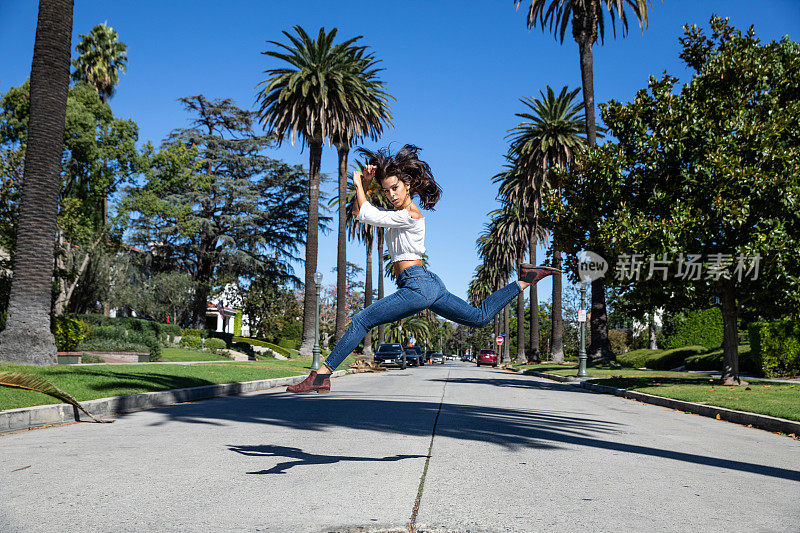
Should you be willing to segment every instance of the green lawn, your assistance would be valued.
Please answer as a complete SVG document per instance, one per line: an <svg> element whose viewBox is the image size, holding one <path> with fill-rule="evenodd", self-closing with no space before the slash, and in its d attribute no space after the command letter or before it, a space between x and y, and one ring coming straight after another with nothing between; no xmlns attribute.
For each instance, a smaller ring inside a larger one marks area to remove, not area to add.
<svg viewBox="0 0 800 533"><path fill-rule="evenodd" d="M615 363L610 364L588 365L587 370L591 382L664 397L795 420L800 420L800 384L792 384L754 380L750 380L749 389L743 386L729 387L714 384L708 377L690 373L649 370L639 370L621 367ZM521 369L531 369L561 376L576 376L578 367L547 363L537 365L533 364L519 365Z"/></svg>
<svg viewBox="0 0 800 533"><path fill-rule="evenodd" d="M163 348L162 353L161 360L167 362L196 361L211 361L230 360L230 358L223 356L197 350L178 348Z"/></svg>
<svg viewBox="0 0 800 533"><path fill-rule="evenodd" d="M95 365L77 366L59 365L46 367L0 364L0 371L22 372L41 376L80 401L95 399L112 396L163 390L292 376L302 372L308 372L312 361L311 357L299 357L286 360L276 360L218 363L211 362L187 365L156 364L126 365ZM0 410L39 405L61 403L56 399L38 392L0 386ZM338 369L348 369L354 358L351 354Z"/></svg>

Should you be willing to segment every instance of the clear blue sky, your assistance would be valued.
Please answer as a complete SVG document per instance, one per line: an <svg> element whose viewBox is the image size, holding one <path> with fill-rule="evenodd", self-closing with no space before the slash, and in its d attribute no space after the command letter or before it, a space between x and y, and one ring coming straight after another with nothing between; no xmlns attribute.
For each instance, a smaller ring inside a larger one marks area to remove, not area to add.
<svg viewBox="0 0 800 533"><path fill-rule="evenodd" d="M281 32L299 24L314 35L320 27L338 28L341 39L363 34L362 44L369 45L381 64L387 88L397 100L393 107L395 128L367 147L413 143L423 148L422 156L429 162L445 193L435 211L427 213L427 247L431 266L455 294L464 297L478 260L474 242L488 221L487 213L498 206L495 187L489 179L502 168L506 132L518 122L515 113L524 111L519 97L538 94L546 85L580 87L578 48L568 33L563 46L539 29L525 29L525 3L517 13L512 0L447 2L440 0L411 0L400 2L328 1L125 1L75 0L73 45L97 23L108 22L128 46L128 70L110 103L117 117L132 118L140 126L140 139L158 144L172 129L187 126L187 117L176 99L201 93L210 98L230 97L243 109L255 106L255 86L265 77L263 71L279 63L259 53L272 47L266 40L286 41ZM594 48L596 102L627 100L647 84L648 76L668 72L686 81L688 73L678 58L680 29L685 22L706 26L712 13L730 17L736 27L755 25L757 35L766 42L787 35L800 40L800 0L655 0L644 35L635 24L626 39L608 37ZM28 0L0 1L0 93L23 82L29 76L38 4ZM336 234L321 235L319 268L328 283L334 279L331 269L336 263ZM286 143L274 156L308 166L308 151ZM336 176L336 152L325 148L321 170ZM348 245L348 259L363 266L366 252L357 242ZM548 278L540 284L540 300L549 297L550 283Z"/></svg>

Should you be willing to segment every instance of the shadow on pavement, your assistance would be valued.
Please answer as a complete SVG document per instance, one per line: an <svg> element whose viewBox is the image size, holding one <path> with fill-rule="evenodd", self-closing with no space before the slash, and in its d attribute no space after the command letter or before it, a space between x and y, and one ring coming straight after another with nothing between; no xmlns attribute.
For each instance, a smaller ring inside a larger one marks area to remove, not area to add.
<svg viewBox="0 0 800 533"><path fill-rule="evenodd" d="M332 395L296 395L278 392L230 397L157 409L165 418L153 425L161 425L175 422L223 425L227 422L247 423L321 432L337 427L412 436L430 436L440 404L438 400L379 399L360 397L360 393L343 391ZM476 404L452 404L445 401L441 406L441 415L436 430L436 437L488 443L510 449L533 448L544 450L578 446L609 450L624 453L656 457L791 480L800 481L800 471L679 451L606 440L604 436L616 435L624 430L624 425L589 416L569 415L550 410L498 408ZM571 385L510 377L496 378L489 376L485 378L452 379L447 384L478 383L556 391L560 393L592 394ZM276 447L255 446L254 451L263 450L275 456ZM249 447L232 445L230 449L240 453Z"/></svg>
<svg viewBox="0 0 800 533"><path fill-rule="evenodd" d="M246 473L251 474L284 474L289 469L295 466L308 465L328 465L344 461L363 462L384 462L399 461L404 459L421 458L428 457L424 455L397 455L383 458L348 456L321 455L304 452L299 448L273 445L239 446L232 446L228 449L243 455L261 457L278 457L295 458L296 460L279 463L270 469Z"/></svg>

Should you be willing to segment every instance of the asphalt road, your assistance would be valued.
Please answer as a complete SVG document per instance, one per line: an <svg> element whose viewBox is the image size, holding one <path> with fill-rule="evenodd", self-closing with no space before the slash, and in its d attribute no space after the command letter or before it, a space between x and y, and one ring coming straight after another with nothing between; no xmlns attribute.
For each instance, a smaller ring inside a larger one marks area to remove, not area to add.
<svg viewBox="0 0 800 533"><path fill-rule="evenodd" d="M758 430L587 391L573 386L459 362L334 379L332 394L296 396L277 390L171 406L122 416L113 424L81 423L0 436L0 532L263 531L408 531L411 524L419 531L800 531L800 441Z"/></svg>

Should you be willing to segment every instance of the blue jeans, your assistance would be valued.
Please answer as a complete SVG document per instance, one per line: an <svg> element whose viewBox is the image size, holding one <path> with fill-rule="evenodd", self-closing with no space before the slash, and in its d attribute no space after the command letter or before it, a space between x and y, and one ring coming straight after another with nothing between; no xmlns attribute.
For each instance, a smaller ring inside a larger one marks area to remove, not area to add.
<svg viewBox="0 0 800 533"><path fill-rule="evenodd" d="M507 285L487 297L477 309L460 298L448 292L440 278L423 265L414 265L403 270L397 278L398 291L384 298L378 300L354 316L350 326L324 362L329 369L335 370L341 363L358 345L369 330L381 324L390 323L415 314L429 308L438 315L462 325L478 328L483 327L521 292L521 286L516 282Z"/></svg>

